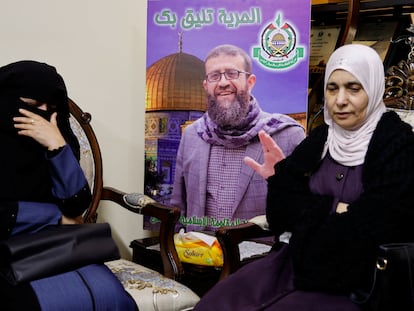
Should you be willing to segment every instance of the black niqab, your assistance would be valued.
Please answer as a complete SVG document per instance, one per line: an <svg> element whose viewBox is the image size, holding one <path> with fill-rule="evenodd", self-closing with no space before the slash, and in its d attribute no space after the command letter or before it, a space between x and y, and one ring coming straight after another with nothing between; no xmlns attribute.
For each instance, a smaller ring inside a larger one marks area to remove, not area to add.
<svg viewBox="0 0 414 311"><path fill-rule="evenodd" d="M51 189L51 183L46 158L46 148L42 146L32 138L18 135L14 126L13 117L19 115L18 109L23 108L31 111L48 120L53 112L57 111L57 121L60 131L79 160L79 144L70 127L69 120L69 111L67 91L63 78L59 75L54 67L44 63L33 61L20 61L0 67L0 164L1 168L0 187L0 202L6 202L29 201L48 202L52 200ZM44 111L28 105L21 101L19 97L31 98L48 104L48 111Z"/></svg>

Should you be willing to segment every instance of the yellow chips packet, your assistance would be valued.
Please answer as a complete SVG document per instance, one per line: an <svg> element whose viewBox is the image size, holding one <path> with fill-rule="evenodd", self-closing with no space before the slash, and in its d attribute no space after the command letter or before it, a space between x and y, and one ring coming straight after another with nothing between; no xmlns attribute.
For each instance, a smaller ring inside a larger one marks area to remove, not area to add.
<svg viewBox="0 0 414 311"><path fill-rule="evenodd" d="M222 249L218 241L215 237L199 232L190 232L186 233L182 230L174 235L174 239L175 245L179 258L182 262L195 264L199 265L221 267L223 264L223 256Z"/></svg>

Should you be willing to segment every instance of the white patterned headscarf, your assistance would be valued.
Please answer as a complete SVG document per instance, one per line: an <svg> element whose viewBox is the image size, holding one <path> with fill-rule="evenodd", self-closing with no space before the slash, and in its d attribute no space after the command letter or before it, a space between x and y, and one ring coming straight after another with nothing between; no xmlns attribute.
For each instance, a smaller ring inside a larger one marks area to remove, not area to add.
<svg viewBox="0 0 414 311"><path fill-rule="evenodd" d="M341 47L334 51L330 57L326 67L324 86L324 90L326 91L327 82L332 72L338 69L342 69L347 71L357 78L360 83L367 94L369 99L366 118L363 123L358 129L352 130L346 130L335 123L329 115L325 103L324 116L325 122L329 127L326 147L323 156L325 155L328 150L333 159L343 165L350 166L355 166L363 163L367 150L369 142L380 118L386 110L383 100L384 88L384 69L383 64L377 52L373 49L367 46L356 44L348 44Z"/></svg>

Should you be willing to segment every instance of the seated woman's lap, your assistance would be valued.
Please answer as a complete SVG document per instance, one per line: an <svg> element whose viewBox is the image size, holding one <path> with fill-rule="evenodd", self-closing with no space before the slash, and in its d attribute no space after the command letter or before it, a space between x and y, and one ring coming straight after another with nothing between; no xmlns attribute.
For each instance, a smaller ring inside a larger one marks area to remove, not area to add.
<svg viewBox="0 0 414 311"><path fill-rule="evenodd" d="M332 295L314 292L307 292L295 290L293 284L293 271L287 246L283 246L279 251L272 251L265 257L252 262L245 266L235 273L220 282L207 293L203 297L193 311L207 311L211 310L230 311L236 310L240 311L261 310L272 311L360 311L360 308L353 303L348 297Z"/></svg>
<svg viewBox="0 0 414 311"><path fill-rule="evenodd" d="M124 289L122 285L113 273L104 265L88 265L77 270L43 279L32 281L31 285L36 295L42 310L75 310L79 311L86 310L106 310L133 311L138 310L132 298Z"/></svg>
<svg viewBox="0 0 414 311"><path fill-rule="evenodd" d="M75 310L77 311L88 310L138 311L138 309L133 299L124 289L122 285L113 273L104 265L89 265L74 271L14 286L9 284L6 280L0 277L0 300L1 310L14 311L20 311L24 310L37 311Z"/></svg>

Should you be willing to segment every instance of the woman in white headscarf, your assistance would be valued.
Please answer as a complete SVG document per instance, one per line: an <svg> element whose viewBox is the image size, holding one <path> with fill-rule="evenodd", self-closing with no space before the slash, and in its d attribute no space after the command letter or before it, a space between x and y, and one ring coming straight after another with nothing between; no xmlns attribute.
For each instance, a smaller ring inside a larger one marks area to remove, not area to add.
<svg viewBox="0 0 414 311"><path fill-rule="evenodd" d="M403 122L395 112L387 112L382 99L384 91L384 70L382 62L375 50L364 45L346 45L339 48L331 55L326 68L324 117L326 123L317 128L286 158L275 143L264 133L260 134L266 161L262 165L246 158L246 163L268 180L267 217L270 227L276 234L292 232L289 244L278 243L266 258L251 263L221 282L201 299L195 310L238 310L317 311L340 310L347 311L362 310L349 298L355 291L368 291L371 287L377 251L380 244L403 241L413 241L414 235L412 221L414 213L414 136L411 126ZM395 302L395 310L401 310L405 307Z"/></svg>

